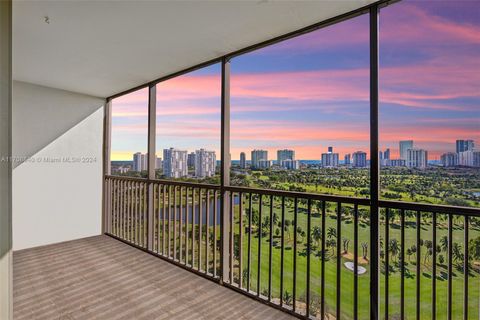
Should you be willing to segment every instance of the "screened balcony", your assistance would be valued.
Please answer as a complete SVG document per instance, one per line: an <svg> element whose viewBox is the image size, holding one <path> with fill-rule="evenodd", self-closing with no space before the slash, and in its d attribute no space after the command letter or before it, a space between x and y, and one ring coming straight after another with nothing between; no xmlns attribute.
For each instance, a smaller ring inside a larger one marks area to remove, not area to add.
<svg viewBox="0 0 480 320"><path fill-rule="evenodd" d="M480 319L480 156L478 74L480 11L474 2L429 2L406 0L398 1L176 3L172 2L120 3L70 2L2 2L2 12L13 12L13 80L11 105L8 157L1 161L9 189L10 227L2 234L13 234L0 255L0 319Z"/></svg>

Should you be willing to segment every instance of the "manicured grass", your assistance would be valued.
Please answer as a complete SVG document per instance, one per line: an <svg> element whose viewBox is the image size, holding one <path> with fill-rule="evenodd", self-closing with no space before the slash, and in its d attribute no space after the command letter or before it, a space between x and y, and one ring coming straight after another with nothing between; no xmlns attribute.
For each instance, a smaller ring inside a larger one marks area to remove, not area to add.
<svg viewBox="0 0 480 320"><path fill-rule="evenodd" d="M258 262L258 233L256 227L253 231L251 246L251 290L263 293L268 292L269 267L269 232L261 241L261 275L260 289L257 288ZM342 257L340 269L341 277L341 301L342 319L353 319L353 273L344 267L343 263L350 260ZM336 299L336 284L337 268L336 257L330 248L327 255L328 259L325 263L325 298L328 313L335 313ZM431 318L431 285L432 281L431 270L431 258L424 263L425 247L421 247L421 318ZM405 313L407 318L414 318L416 304L415 289L416 291L415 256L405 256L407 273L405 281ZM306 244L306 238L297 243L297 278L296 299L301 302L296 308L302 312L302 305L305 300L307 260L304 251ZM389 316L400 315L400 271L398 267L398 257L390 258L390 265L394 267L389 276ZM319 250L316 244L312 247L310 284L313 309L312 313L319 309L321 263ZM284 290L293 293L293 232L291 227L285 237L286 248L284 259ZM459 264L455 262L453 282L453 318L462 316L463 304L463 270L455 268ZM437 265L437 315L440 320L446 313L447 298L447 281L441 276L446 274L446 265ZM280 295L280 269L281 259L280 238L274 237L274 241L278 242L278 246L272 248L272 297L278 299ZM369 309L369 271L359 277L359 287L358 298L360 319L368 319ZM478 311L480 280L478 273L471 272L469 280L469 317L478 319ZM414 218L406 218L405 247L409 248L416 243L416 227ZM353 254L353 224L351 218L346 218L342 223L342 237L350 239L349 253ZM362 220L359 226L359 256L362 254L360 243L369 241L369 226ZM463 217L454 224L453 240L463 246ZM432 234L431 218L422 220L421 239L431 240ZM248 268L248 239L244 229L243 236L243 270ZM439 216L437 228L437 245L442 236L447 235L446 223ZM400 229L397 220L390 225L390 239L396 238L400 243ZM303 230L307 230L307 216L301 209L298 214L298 224ZM336 227L337 220L331 211L326 220L326 228ZM384 271L381 275L382 312L384 312L385 280ZM317 216L311 218L311 227L321 225L321 218ZM470 228L470 239L480 236L478 228ZM286 211L286 219L293 220L293 210L289 207ZM235 234L239 233L238 220L238 208L236 208L236 225ZM263 207L263 217L269 216L268 204ZM382 223L382 237L384 237L386 224ZM248 225L248 218L244 212L244 225ZM280 210L277 205L274 210L280 218ZM235 272L238 280L238 260ZM443 252L437 254L437 263L439 255L448 256ZM365 267L369 270L368 263Z"/></svg>

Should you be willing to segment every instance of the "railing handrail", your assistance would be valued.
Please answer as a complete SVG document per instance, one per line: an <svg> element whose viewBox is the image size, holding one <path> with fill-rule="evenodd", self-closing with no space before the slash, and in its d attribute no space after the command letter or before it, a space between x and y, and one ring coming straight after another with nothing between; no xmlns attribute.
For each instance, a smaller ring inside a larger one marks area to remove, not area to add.
<svg viewBox="0 0 480 320"><path fill-rule="evenodd" d="M225 186L224 189L231 192L254 193L254 194L271 195L275 196L293 198L297 198L322 201L334 202L338 202L350 204L355 204L369 206L370 204L370 199L366 198L361 198L342 196L302 192L281 190L265 189L247 187L235 186Z"/></svg>
<svg viewBox="0 0 480 320"><path fill-rule="evenodd" d="M179 181L164 179L152 179L136 177L122 176L109 175L105 175L105 179L115 179L127 181L131 181L149 183L155 183L159 184L172 185L190 187L209 189L220 189L220 185L209 184L203 183L199 183L184 181Z"/></svg>
<svg viewBox="0 0 480 320"><path fill-rule="evenodd" d="M321 201L336 202L368 206L372 204L369 198L363 198L303 192L255 188L240 186L225 186L224 190L231 192L235 192L250 193L283 197L307 199ZM379 208L399 209L424 212L433 212L441 214L447 214L464 215L480 217L480 208L422 203L387 200L379 200ZM105 179L116 179L128 181L151 183L189 187L220 190L222 186L218 185L183 181L178 181L163 179L153 179L125 176L105 175Z"/></svg>
<svg viewBox="0 0 480 320"><path fill-rule="evenodd" d="M423 203L409 202L396 201L388 200L379 200L379 207L382 208L399 209L423 212L427 212L444 214L465 215L471 216L480 217L480 208L459 206L441 205L427 204Z"/></svg>

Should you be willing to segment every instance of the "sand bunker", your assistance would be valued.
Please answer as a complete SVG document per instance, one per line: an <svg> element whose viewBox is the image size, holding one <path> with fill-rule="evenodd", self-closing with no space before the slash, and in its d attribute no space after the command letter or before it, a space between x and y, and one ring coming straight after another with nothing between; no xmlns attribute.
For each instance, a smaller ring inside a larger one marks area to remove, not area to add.
<svg viewBox="0 0 480 320"><path fill-rule="evenodd" d="M344 264L347 269L353 272L354 272L354 263L352 262L345 262ZM366 273L367 269L361 266L357 266L357 273L360 275Z"/></svg>

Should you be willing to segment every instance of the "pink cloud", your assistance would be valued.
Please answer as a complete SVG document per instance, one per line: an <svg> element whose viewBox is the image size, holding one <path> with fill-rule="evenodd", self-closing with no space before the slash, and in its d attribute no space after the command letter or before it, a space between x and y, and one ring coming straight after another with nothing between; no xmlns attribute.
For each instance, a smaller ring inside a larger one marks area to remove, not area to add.
<svg viewBox="0 0 480 320"><path fill-rule="evenodd" d="M480 44L480 27L476 25L449 20L435 14L433 10L427 11L414 4L404 2L386 8L381 11L380 27L380 41L388 44L392 43L415 42L425 44L440 43L438 44L459 43L467 43ZM430 3L426 2L423 4L442 7L442 2L435 1ZM458 4L463 6L463 3Z"/></svg>

